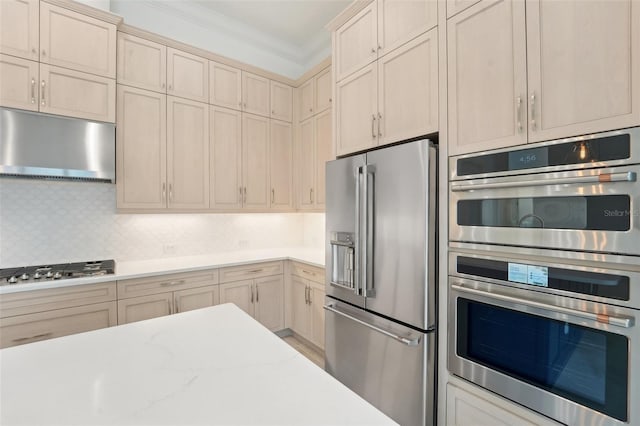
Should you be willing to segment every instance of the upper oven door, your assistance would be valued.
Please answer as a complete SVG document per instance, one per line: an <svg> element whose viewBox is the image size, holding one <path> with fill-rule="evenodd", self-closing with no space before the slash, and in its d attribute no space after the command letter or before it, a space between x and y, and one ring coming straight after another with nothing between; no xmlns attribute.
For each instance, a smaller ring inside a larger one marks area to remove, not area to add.
<svg viewBox="0 0 640 426"><path fill-rule="evenodd" d="M640 188L636 181L640 168L639 164L633 166L514 176L450 182L450 241L502 244L520 246L617 253L640 255L639 210Z"/></svg>

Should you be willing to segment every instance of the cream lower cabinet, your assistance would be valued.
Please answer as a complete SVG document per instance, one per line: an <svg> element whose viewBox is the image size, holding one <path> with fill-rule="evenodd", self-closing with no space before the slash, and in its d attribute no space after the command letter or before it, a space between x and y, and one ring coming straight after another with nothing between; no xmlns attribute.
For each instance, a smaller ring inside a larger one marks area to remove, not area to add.
<svg viewBox="0 0 640 426"><path fill-rule="evenodd" d="M116 290L114 281L105 283L11 293L0 295L0 348L8 347L97 329L112 326L117 323Z"/></svg>
<svg viewBox="0 0 640 426"><path fill-rule="evenodd" d="M290 328L297 334L301 336L320 348L324 349L324 311L323 307L325 294L324 283L324 272L322 269L308 266L300 263L292 262L292 271L290 293Z"/></svg>
<svg viewBox="0 0 640 426"><path fill-rule="evenodd" d="M299 150L299 157L297 162L298 176L298 208L306 210L323 210L325 202L325 172L326 162L332 159L332 118L331 110L325 110L300 124Z"/></svg>
<svg viewBox="0 0 640 426"><path fill-rule="evenodd" d="M118 324L123 324L172 314L185 311L216 305L219 301L218 270L210 270L176 274L170 274L158 276L117 281L118 291Z"/></svg>
<svg viewBox="0 0 640 426"><path fill-rule="evenodd" d="M0 3L0 53L3 53L27 59L39 61L39 0L2 0Z"/></svg>
<svg viewBox="0 0 640 426"><path fill-rule="evenodd" d="M520 406L496 396L490 392L480 389L473 385L462 383L458 386L447 382L446 389L446 425L455 426L510 426L514 425L523 426L560 426L560 424Z"/></svg>
<svg viewBox="0 0 640 426"><path fill-rule="evenodd" d="M634 126L640 125L640 58L631 52L640 51L640 6L632 0L575 2L557 2L542 0L515 2L503 0L483 0L452 17L447 23L448 39L448 87L449 153L454 155Z"/></svg>
<svg viewBox="0 0 640 426"><path fill-rule="evenodd" d="M220 269L220 303L233 303L260 322L271 331L284 330L284 289L283 266L282 262L267 262L263 263L224 268Z"/></svg>

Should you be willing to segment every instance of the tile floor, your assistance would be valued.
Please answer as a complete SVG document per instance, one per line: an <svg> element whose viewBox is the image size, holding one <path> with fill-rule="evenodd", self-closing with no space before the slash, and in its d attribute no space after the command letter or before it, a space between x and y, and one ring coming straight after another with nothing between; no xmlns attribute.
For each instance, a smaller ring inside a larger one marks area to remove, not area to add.
<svg viewBox="0 0 640 426"><path fill-rule="evenodd" d="M324 354L318 351L317 349L310 346L301 340L292 335L284 337L283 336L283 340L303 355L320 367L324 369Z"/></svg>

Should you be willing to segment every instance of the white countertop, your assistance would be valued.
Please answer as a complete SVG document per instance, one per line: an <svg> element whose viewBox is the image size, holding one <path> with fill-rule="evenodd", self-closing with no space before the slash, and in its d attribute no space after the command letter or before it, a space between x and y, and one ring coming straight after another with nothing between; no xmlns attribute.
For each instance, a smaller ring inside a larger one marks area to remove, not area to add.
<svg viewBox="0 0 640 426"><path fill-rule="evenodd" d="M11 293L32 290L80 285L173 273L186 272L261 262L291 259L324 268L325 258L324 249L298 248L279 248L275 249L236 251L203 255L153 259L137 261L116 261L115 274L95 277L67 279L56 281L33 282L20 284L0 286L0 294Z"/></svg>
<svg viewBox="0 0 640 426"><path fill-rule="evenodd" d="M212 307L0 350L0 424L5 425L108 425L231 425L382 425L394 422L292 348L234 305L226 304Z"/></svg>

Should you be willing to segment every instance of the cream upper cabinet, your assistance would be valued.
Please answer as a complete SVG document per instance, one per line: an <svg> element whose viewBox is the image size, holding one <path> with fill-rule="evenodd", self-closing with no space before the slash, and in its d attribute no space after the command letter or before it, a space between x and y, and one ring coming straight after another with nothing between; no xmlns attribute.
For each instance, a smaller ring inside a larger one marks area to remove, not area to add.
<svg viewBox="0 0 640 426"><path fill-rule="evenodd" d="M327 110L314 117L315 121L315 147L314 151L315 155L315 183L314 200L316 208L324 209L326 197L326 162L333 159L332 144L332 115L330 110Z"/></svg>
<svg viewBox="0 0 640 426"><path fill-rule="evenodd" d="M237 209L242 207L243 190L242 185L242 112L234 110L212 106L210 106L210 161L209 165L210 177L210 208L215 209Z"/></svg>
<svg viewBox="0 0 640 426"><path fill-rule="evenodd" d="M38 111L39 95L39 64L36 62L12 56L0 54L0 106L16 108L34 111Z"/></svg>
<svg viewBox="0 0 640 426"><path fill-rule="evenodd" d="M292 121L293 91L292 87L275 81L270 81L270 86L271 118L290 122Z"/></svg>
<svg viewBox="0 0 640 426"><path fill-rule="evenodd" d="M266 78L250 73L242 71L242 78L243 111L254 114L261 115L266 117L270 117L270 81Z"/></svg>
<svg viewBox="0 0 640 426"><path fill-rule="evenodd" d="M254 209L267 209L269 206L269 152L269 119L260 116L249 114L243 114L242 136L243 166L243 180L244 184L243 193L243 203L245 208Z"/></svg>
<svg viewBox="0 0 640 426"><path fill-rule="evenodd" d="M215 105L238 110L242 110L242 73L240 69L229 66L212 61L209 61L209 103Z"/></svg>
<svg viewBox="0 0 640 426"><path fill-rule="evenodd" d="M167 96L167 157L168 207L178 209L205 209L209 207L209 106L205 104L185 99Z"/></svg>
<svg viewBox="0 0 640 426"><path fill-rule="evenodd" d="M39 60L39 0L2 0L0 3L0 52L11 55L33 60Z"/></svg>
<svg viewBox="0 0 640 426"><path fill-rule="evenodd" d="M298 88L299 98L299 117L298 117L300 121L304 120L312 116L314 112L315 96L315 89L314 80L310 79Z"/></svg>
<svg viewBox="0 0 640 426"><path fill-rule="evenodd" d="M292 187L293 185L292 172L293 163L292 129L291 123L274 120L270 120L270 127L269 149L270 191L270 209L283 209L288 210L292 208Z"/></svg>
<svg viewBox="0 0 640 426"><path fill-rule="evenodd" d="M166 89L167 48L163 45L141 38L131 35L119 32L118 34L117 67L117 79L119 84L124 84L158 92L165 93Z"/></svg>
<svg viewBox="0 0 640 426"><path fill-rule="evenodd" d="M529 142L534 142L583 134L640 125L640 3L632 0L609 1L602 0L571 2L557 2L545 0L526 0L526 9L528 92L527 91Z"/></svg>
<svg viewBox="0 0 640 426"><path fill-rule="evenodd" d="M45 63L111 78L116 78L116 25L100 20L44 2L40 2L40 61Z"/></svg>
<svg viewBox="0 0 640 426"><path fill-rule="evenodd" d="M282 275L268 277L255 279L254 317L267 328L272 331L280 330L284 328L284 280Z"/></svg>
<svg viewBox="0 0 640 426"><path fill-rule="evenodd" d="M378 54L380 56L384 55L408 41L436 26L437 24L437 0L377 0L378 8L378 44L380 48Z"/></svg>
<svg viewBox="0 0 640 426"><path fill-rule="evenodd" d="M76 117L99 121L111 122L115 121L116 84L114 79L107 78L59 67L41 64L40 69L40 112Z"/></svg>
<svg viewBox="0 0 640 426"><path fill-rule="evenodd" d="M348 77L338 82L336 88L336 147L337 155L343 155L377 146L378 131L377 78L377 64L373 63Z"/></svg>
<svg viewBox="0 0 640 426"><path fill-rule="evenodd" d="M299 154L300 157L298 163L300 165L299 169L298 184L298 207L302 209L308 209L313 208L313 193L315 186L314 166L315 160L315 129L316 121L313 117L300 123Z"/></svg>
<svg viewBox="0 0 640 426"><path fill-rule="evenodd" d="M525 16L524 2L504 0L483 0L448 20L448 110L449 132L448 146L450 155L479 151L522 144L527 142L527 104L525 34L524 20Z"/></svg>
<svg viewBox="0 0 640 426"><path fill-rule="evenodd" d="M428 134L438 130L438 52L437 29L433 29L381 58L378 62L378 129L379 145L395 142L417 136Z"/></svg>
<svg viewBox="0 0 640 426"><path fill-rule="evenodd" d="M118 85L118 100L116 133L117 137L116 151L117 159L116 163L117 171L117 208L162 208L166 207L166 106L166 95L125 86Z"/></svg>
<svg viewBox="0 0 640 426"><path fill-rule="evenodd" d="M480 1L481 0L446 0L446 9L447 19L458 13Z"/></svg>
<svg viewBox="0 0 640 426"><path fill-rule="evenodd" d="M202 102L208 103L209 99L209 73L208 69L209 61L204 58L172 48L167 48L167 94Z"/></svg>
<svg viewBox="0 0 640 426"><path fill-rule="evenodd" d="M318 113L323 111L326 109L331 107L332 101L332 90L331 68L326 69L314 77L313 82L315 97L315 109L314 113Z"/></svg>
<svg viewBox="0 0 640 426"><path fill-rule="evenodd" d="M377 3L374 1L338 29L333 35L333 43L334 61L336 69L336 80L339 82L346 77L377 59L378 51L377 31L378 19L378 14Z"/></svg>

